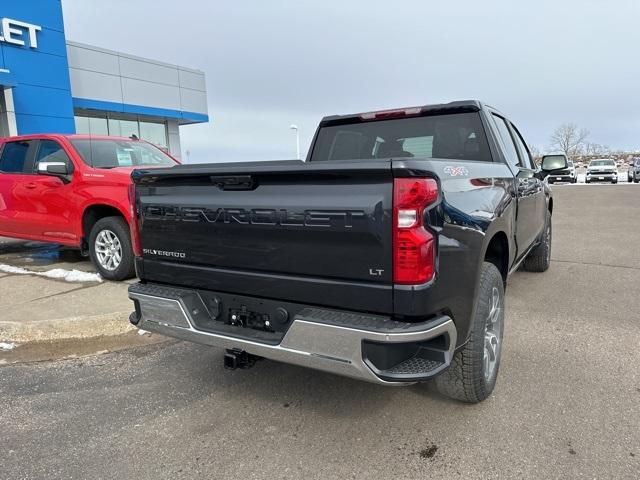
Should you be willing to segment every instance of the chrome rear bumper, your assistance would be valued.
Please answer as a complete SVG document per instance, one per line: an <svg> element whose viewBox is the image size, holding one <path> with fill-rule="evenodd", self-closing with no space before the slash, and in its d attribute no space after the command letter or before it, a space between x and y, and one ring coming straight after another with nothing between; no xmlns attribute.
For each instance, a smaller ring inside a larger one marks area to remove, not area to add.
<svg viewBox="0 0 640 480"><path fill-rule="evenodd" d="M188 308L179 296L172 298L145 293L142 284L130 288L129 296L136 304L136 311L131 314L131 322L142 329L185 340L231 350L235 349L274 360L312 368L385 385L405 385L430 378L449 366L456 343L456 328L450 317L443 317L421 324L411 324L388 321L390 327L368 329L360 323L356 326L330 324L324 321L327 313L340 316L341 312L332 310L306 309L295 316L279 344L272 344L196 329ZM402 349L404 344L415 350L411 357L403 359L394 365L385 365L384 370L377 365L370 353L386 349ZM349 312L343 312L345 317L354 315Z"/></svg>

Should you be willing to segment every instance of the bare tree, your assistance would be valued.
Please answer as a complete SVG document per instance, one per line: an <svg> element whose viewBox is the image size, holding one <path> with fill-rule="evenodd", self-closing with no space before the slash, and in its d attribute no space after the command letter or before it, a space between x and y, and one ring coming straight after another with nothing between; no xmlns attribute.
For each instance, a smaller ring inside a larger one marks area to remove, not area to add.
<svg viewBox="0 0 640 480"><path fill-rule="evenodd" d="M529 148L530 152L534 160L537 165L540 165L542 160L542 154L540 150L537 146L529 144Z"/></svg>
<svg viewBox="0 0 640 480"><path fill-rule="evenodd" d="M605 156L610 154L611 150L609 146L596 143L585 142L585 152L587 155L600 156Z"/></svg>
<svg viewBox="0 0 640 480"><path fill-rule="evenodd" d="M584 147L589 134L588 130L579 127L574 123L567 123L559 126L552 134L550 138L550 149L564 153L569 158L580 154Z"/></svg>

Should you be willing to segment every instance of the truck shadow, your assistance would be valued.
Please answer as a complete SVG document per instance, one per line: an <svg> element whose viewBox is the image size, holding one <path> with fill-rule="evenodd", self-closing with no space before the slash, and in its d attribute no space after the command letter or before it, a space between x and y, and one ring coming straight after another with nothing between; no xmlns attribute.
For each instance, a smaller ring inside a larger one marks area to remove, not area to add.
<svg viewBox="0 0 640 480"><path fill-rule="evenodd" d="M26 267L27 266L45 266L63 262L66 263L78 263L87 261L78 250L56 244L25 241L10 241L8 242L0 242L0 263L5 263L14 266Z"/></svg>
<svg viewBox="0 0 640 480"><path fill-rule="evenodd" d="M428 383L404 387L391 387L378 385L310 369L263 359L250 369L229 371L224 369L222 365L223 358L221 350L198 346L198 355L202 361L196 369L189 371L190 380L197 383L206 389L211 389L225 396L225 400L233 403L240 402L248 406L253 405L257 408L278 408L287 409L292 407L304 413L323 417L366 420L384 414L408 402L413 404L417 400L426 405L439 406L439 412L444 405L451 406L456 404L443 397Z"/></svg>

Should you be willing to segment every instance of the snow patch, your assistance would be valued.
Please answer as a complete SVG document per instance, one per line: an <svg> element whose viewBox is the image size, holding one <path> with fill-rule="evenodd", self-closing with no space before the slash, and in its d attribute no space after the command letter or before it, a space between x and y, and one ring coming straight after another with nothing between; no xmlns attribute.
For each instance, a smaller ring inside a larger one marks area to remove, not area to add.
<svg viewBox="0 0 640 480"><path fill-rule="evenodd" d="M4 264L0 264L0 271L12 274L23 274L40 276L48 278L63 280L69 282L102 282L102 279L99 274L95 273L85 272L77 270L67 270L58 268L41 272L28 270L24 268Z"/></svg>
<svg viewBox="0 0 640 480"><path fill-rule="evenodd" d="M141 335L149 334L151 333L147 331L142 329L138 329L138 335L143 336Z"/></svg>
<svg viewBox="0 0 640 480"><path fill-rule="evenodd" d="M2 271L6 273L19 274L26 274L31 273L28 271L20 267L15 267L10 265L0 264L0 271Z"/></svg>
<svg viewBox="0 0 640 480"><path fill-rule="evenodd" d="M6 342L0 342L0 351L10 351L17 347L18 346L14 343Z"/></svg>
<svg viewBox="0 0 640 480"><path fill-rule="evenodd" d="M76 270L68 270L57 268L40 273L46 277L56 279L62 279L68 282L101 282L102 280L99 274L95 273L87 272Z"/></svg>

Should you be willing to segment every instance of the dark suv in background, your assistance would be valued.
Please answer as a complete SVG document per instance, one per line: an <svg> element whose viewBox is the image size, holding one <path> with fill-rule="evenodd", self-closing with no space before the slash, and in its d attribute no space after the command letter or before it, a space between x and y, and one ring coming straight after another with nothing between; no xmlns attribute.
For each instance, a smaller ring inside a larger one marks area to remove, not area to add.
<svg viewBox="0 0 640 480"><path fill-rule="evenodd" d="M640 182L640 158L635 158L630 161L628 172L628 182L632 182L636 183Z"/></svg>

